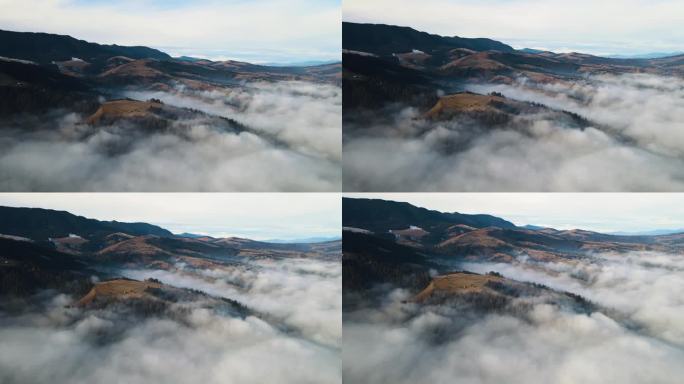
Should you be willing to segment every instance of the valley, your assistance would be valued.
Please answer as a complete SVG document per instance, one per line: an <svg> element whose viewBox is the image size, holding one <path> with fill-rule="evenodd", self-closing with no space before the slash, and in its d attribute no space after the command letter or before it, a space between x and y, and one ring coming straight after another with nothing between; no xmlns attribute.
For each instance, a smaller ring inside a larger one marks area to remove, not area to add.
<svg viewBox="0 0 684 384"><path fill-rule="evenodd" d="M676 191L682 188L681 126L684 56L627 59L609 58L574 52L560 53L540 50L518 49L492 39L440 36L401 26L344 22L343 27L343 95L344 189L348 191L590 191Z"/></svg>
<svg viewBox="0 0 684 384"><path fill-rule="evenodd" d="M429 210L406 202L360 198L343 198L343 330L343 373L346 381L376 383L413 382L427 378L435 383L447 383L457 377L459 381L476 383L558 381L599 383L604 381L673 383L677 380L662 372L678 372L677 360L684 356L683 328L684 307L676 292L683 283L684 250L681 233L658 235L612 235L581 229L558 229L534 226L519 226L496 216ZM585 369L569 369L579 364Z"/></svg>
<svg viewBox="0 0 684 384"><path fill-rule="evenodd" d="M97 220L49 209L0 207L0 340L0 380L4 383L44 382L125 382L138 383L153 381L186 382L202 379L206 382L222 382L226 377L239 378L241 382L279 381L313 383L340 383L339 363L341 348L341 240L309 243L270 243L235 237L217 237L198 235L178 235L153 224ZM265 369L248 369L255 359L269 364ZM306 364L307 370L291 370L292 366Z"/></svg>
<svg viewBox="0 0 684 384"><path fill-rule="evenodd" d="M62 35L39 33L0 31L0 96L0 188L6 191L123 191L299 191L303 190L322 191L339 190L341 183L341 122L341 65L337 63L305 67L273 67L234 61L214 61L196 58L174 57L153 48L97 44Z"/></svg>

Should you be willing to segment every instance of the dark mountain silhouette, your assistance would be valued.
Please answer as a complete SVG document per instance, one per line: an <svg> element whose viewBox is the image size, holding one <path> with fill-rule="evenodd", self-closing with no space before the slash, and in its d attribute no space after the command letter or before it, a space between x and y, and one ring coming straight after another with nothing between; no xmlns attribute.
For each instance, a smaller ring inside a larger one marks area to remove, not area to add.
<svg viewBox="0 0 684 384"><path fill-rule="evenodd" d="M14 61L8 61L0 60L0 72L12 80L5 78L2 85L9 85L22 86L31 85L36 87L49 88L66 91L84 91L88 89L88 85L81 80L73 77L62 74L55 66L44 66L28 64Z"/></svg>
<svg viewBox="0 0 684 384"><path fill-rule="evenodd" d="M54 66L43 66L11 61L0 60L0 116L6 115L43 112L54 108L67 107L78 112L87 112L96 107L96 94L91 90L91 86L87 81L63 74Z"/></svg>
<svg viewBox="0 0 684 384"><path fill-rule="evenodd" d="M85 238L109 233L122 232L131 235L154 235L164 237L173 236L171 232L160 227L145 223L128 223L113 221L101 221L74 215L68 212L36 208L26 208L0 207L0 234L25 237L38 241L45 241L49 238L67 237L71 234L75 234Z"/></svg>
<svg viewBox="0 0 684 384"><path fill-rule="evenodd" d="M74 215L69 212L36 208L0 207L0 289L0 294L26 295L47 288L80 293L84 286L89 289L91 276L115 277L101 271L133 267L159 269L173 269L178 262L201 268L209 268L227 263L238 263L244 258L254 259L265 258L314 258L336 260L341 258L341 240L318 243L299 243L275 244L240 238L187 237L174 235L166 229L146 223L129 223L114 221L102 221Z"/></svg>
<svg viewBox="0 0 684 384"><path fill-rule="evenodd" d="M684 243L684 233L653 236L619 236L583 230L558 230L551 228L531 229L517 226L503 219L489 215L467 215L456 213L445 213L417 207L405 202L365 199L343 198L343 226L348 229L345 233L353 231L357 228L369 231L366 235L414 248L427 255L475 261L496 261L509 262L524 254L534 260L564 262L583 255L587 252L623 252L648 250L666 252L676 252Z"/></svg>
<svg viewBox="0 0 684 384"><path fill-rule="evenodd" d="M0 31L0 116L9 116L19 114L42 114L58 107L82 114L94 113L102 99L110 99L114 95L120 95L122 89L146 91L171 91L180 85L204 91L239 86L246 81L266 81L299 80L341 84L341 63L336 63L304 67L273 67L235 61L189 60L185 58L175 59L158 50L141 46L132 47L91 43L68 36L44 33Z"/></svg>
<svg viewBox="0 0 684 384"><path fill-rule="evenodd" d="M615 255L647 251L682 254L684 234L675 234L656 236L616 236L583 230L559 230L534 226L516 227L502 219L486 215L464 215L427 210L405 203L377 200L345 198L343 202L343 311L353 317L367 309L383 305L388 293L400 288L410 295L405 301L420 306L453 308L462 321L477 321L484 313L504 313L525 318L530 303L542 302L584 314L600 309L609 316L615 316L616 321L625 321L621 314L591 302L579 295L550 288L541 284L520 281L496 272L476 273L466 270L479 262L510 263L516 265L523 263L531 268L541 268L548 263L559 265L566 263L570 268L593 254L609 253ZM405 228L408 223L421 225L422 230L414 229L397 231L392 228ZM456 223L445 228L442 223L447 222ZM464 224L464 219L469 219L469 225ZM426 229L436 233L425 233ZM473 313L478 314L468 320Z"/></svg>
<svg viewBox="0 0 684 384"><path fill-rule="evenodd" d="M426 286L430 281L429 264L426 257L413 248L399 244L391 240L376 236L346 231L343 234L343 289L352 291L368 289L374 285L387 283L405 287L410 287L416 291Z"/></svg>
<svg viewBox="0 0 684 384"><path fill-rule="evenodd" d="M445 213L414 206L408 203L374 199L361 199L343 198L343 222L345 226L361 228L380 233L384 233L390 230L405 229L412 225L420 227L428 231L443 230L448 227L458 224L478 228L492 227L509 228L515 228L514 224L503 219L489 215L474 215L455 213Z"/></svg>
<svg viewBox="0 0 684 384"><path fill-rule="evenodd" d="M38 290L45 289L59 289L64 292L75 294L84 294L89 288L89 274L84 264L74 257L51 248L44 244L36 244L26 241L19 241L0 238L0 296L22 296L34 293Z"/></svg>
<svg viewBox="0 0 684 384"><path fill-rule="evenodd" d="M496 50L501 51L515 51L512 47L494 40L485 38L477 38L447 37L421 32L409 27L404 27L381 24L363 24L347 22L343 22L343 48L345 49L372 53L380 55L390 55L394 53L410 52L414 49L429 53L441 50L460 48L470 49L476 51Z"/></svg>
<svg viewBox="0 0 684 384"><path fill-rule="evenodd" d="M345 74L343 84L343 104L345 109L366 108L377 108L387 103L398 102L413 104L423 104L426 108L434 104L437 100L435 92L431 85L432 76L414 69L403 67L393 58L367 56L352 54L343 54L343 63Z"/></svg>
<svg viewBox="0 0 684 384"><path fill-rule="evenodd" d="M361 24L345 22L343 26L343 82L346 112L358 109L376 110L386 105L399 102L427 110L437 102L436 93L455 93L463 90L467 84L479 83L510 84L523 77L544 84L582 79L591 74L603 75L647 72L667 76L683 76L684 55L659 58L610 58L578 53L558 53L529 49L515 50L506 44L490 39L472 39L434 35L407 27L373 24ZM349 119L353 114L345 113L344 118Z"/></svg>
<svg viewBox="0 0 684 384"><path fill-rule="evenodd" d="M66 61L76 58L89 62L101 61L114 56L123 56L134 59L151 58L161 60L166 60L172 58L167 54L156 49L140 46L103 45L76 39L70 36L44 33L24 32L17 32L0 30L0 56L33 61L38 63L47 64L57 61Z"/></svg>

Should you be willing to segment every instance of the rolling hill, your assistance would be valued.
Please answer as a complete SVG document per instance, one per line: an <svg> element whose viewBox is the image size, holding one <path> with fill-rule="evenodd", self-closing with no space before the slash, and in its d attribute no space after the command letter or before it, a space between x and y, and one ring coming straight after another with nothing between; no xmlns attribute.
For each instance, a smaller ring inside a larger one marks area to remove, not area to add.
<svg viewBox="0 0 684 384"><path fill-rule="evenodd" d="M16 32L4 30L0 30L0 56L32 61L42 64L50 64L54 62L67 61L77 58L86 62L98 63L115 56L123 56L133 59L140 59L151 58L159 60L169 60L171 56L158 50L141 46L134 46L104 45L77 39L70 36L44 33L24 32Z"/></svg>
<svg viewBox="0 0 684 384"><path fill-rule="evenodd" d="M171 232L160 227L144 223L125 223L114 221L101 221L78 216L65 211L59 211L37 208L0 207L0 233L24 237L37 241L46 241L50 238L68 237L71 233L86 238L96 237L117 232L122 232L132 235L152 235L164 237L172 236Z"/></svg>
<svg viewBox="0 0 684 384"><path fill-rule="evenodd" d="M92 112L101 97L108 99L122 89L147 90L170 90L179 86L195 90L208 91L237 86L247 81L265 81L270 82L292 80L337 84L341 83L341 65L337 63L290 67L257 65L245 62L177 59L161 51L143 46L104 45L81 40L68 36L44 33L0 31L0 95L4 96L0 107L0 114L8 115L30 112L35 113L58 107L70 107L77 103L88 104L75 110L79 112Z"/></svg>
<svg viewBox="0 0 684 384"><path fill-rule="evenodd" d="M72 294L84 294L93 287L93 276L106 280L120 277L119 271L131 268L176 271L179 265L195 269L222 269L248 261L308 258L326 260L339 260L341 245L340 240L317 243L278 243L274 244L239 238L186 237L173 235L170 231L151 224L96 220L74 215L69 212L35 208L0 207L0 296L26 296L43 289L53 289ZM101 287L102 292L109 292L106 285ZM145 290L137 286L133 291Z"/></svg>
<svg viewBox="0 0 684 384"><path fill-rule="evenodd" d="M510 84L521 78L526 78L537 83L546 84L569 82L591 75L642 73L675 76L684 76L684 55L654 58L608 58L579 53L557 53L545 51L517 50L503 43L489 39L475 39L441 36L418 31L408 27L344 22L343 27L343 87L357 102L350 97L344 109L376 109L383 105L399 101L408 103L426 110L437 106L433 95L440 89L448 94L462 91L467 84L479 83L498 84Z"/></svg>
<svg viewBox="0 0 684 384"><path fill-rule="evenodd" d="M343 22L342 28L343 32L343 48L345 49L381 55L391 55L395 53L411 52L417 50L430 54L435 54L452 49L463 48L478 51L496 50L503 51L513 51L512 47L494 40L483 38L464 38L456 36L447 37L421 32L409 27L404 27L382 24L366 24Z"/></svg>
<svg viewBox="0 0 684 384"><path fill-rule="evenodd" d="M425 288L426 280L430 270L443 270L444 265L473 262L519 263L521 259L529 263L552 263L572 265L578 260L599 253L624 254L632 252L660 252L684 254L684 233L649 236L631 236L613 235L584 230L558 230L550 228L534 228L518 227L503 219L488 215L468 215L440 212L414 206L409 203L379 200L343 198L343 265L345 272L345 284L351 291L368 289L374 285L390 283L416 291Z"/></svg>

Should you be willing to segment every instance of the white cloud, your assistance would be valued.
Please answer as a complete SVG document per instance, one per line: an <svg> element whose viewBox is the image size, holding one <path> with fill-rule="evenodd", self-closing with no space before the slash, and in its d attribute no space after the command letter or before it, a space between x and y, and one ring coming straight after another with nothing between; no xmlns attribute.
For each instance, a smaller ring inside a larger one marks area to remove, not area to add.
<svg viewBox="0 0 684 384"><path fill-rule="evenodd" d="M177 271L151 270L128 270L122 272L124 276L138 280L155 278L165 283L178 287L197 289L212 295L236 300L253 309L274 316L285 324L294 328L313 340L332 348L339 348L342 337L341 299L342 295L342 266L339 260L328 262L304 259L254 261L248 269L238 267L208 270L197 270L187 269L180 265Z"/></svg>
<svg viewBox="0 0 684 384"><path fill-rule="evenodd" d="M189 91L180 94L136 92L137 97L158 97L175 106L203 110L247 124L250 131L234 132L226 128L226 122L215 117L198 115L194 117L171 120L166 129L145 130L125 121L91 130L82 122L86 117L71 113L56 117L50 114L38 120L29 118L4 122L0 135L0 189L11 191L228 191L336 191L340 189L342 173L340 165L341 147L341 88L333 85L298 82L282 82L265 85L258 83L245 84L243 89L209 92L197 95Z"/></svg>
<svg viewBox="0 0 684 384"><path fill-rule="evenodd" d="M207 308L203 300L174 302L172 309L180 309L171 318L157 317L138 318L113 305L103 309L84 309L66 306L72 301L62 295L57 295L45 309L0 318L0 382L9 384L20 383L140 383L226 383L254 384L261 383L341 383L340 352L341 324L341 264L337 261L295 260L277 261L272 260L253 263L248 266L233 266L221 271L203 270L207 277L206 281L169 273L158 276L168 283L176 283L234 299L233 293L260 315L241 317ZM236 282L248 288L240 291L236 286Z"/></svg>
<svg viewBox="0 0 684 384"><path fill-rule="evenodd" d="M518 225L531 224L549 226L560 229L572 229L577 228L600 231L638 231L658 229L675 229L684 228L684 194L678 193L345 193L344 196L353 197L376 198L398 201L405 201L420 207L447 212L457 212L473 214L492 214L509 220Z"/></svg>
<svg viewBox="0 0 684 384"><path fill-rule="evenodd" d="M168 50L219 58L238 57L260 61L284 61L316 59L339 59L341 37L339 25L341 16L341 7L339 1L327 1L303 0L291 1L277 0L239 1L135 2L131 1L95 2L64 0L32 0L19 2L10 0L0 0L0 25L3 29L64 34L95 42L164 47ZM236 56L230 52L242 52Z"/></svg>
<svg viewBox="0 0 684 384"><path fill-rule="evenodd" d="M405 1L398 8L392 0L365 1L361 0L348 0L343 3L343 17L344 21L371 22L410 26L429 32L450 36L457 35L467 37L488 37L510 42L519 47L544 47L550 49L574 50L599 54L662 52L680 51L684 50L681 42L684 38L684 34L678 26L683 22L684 4L675 0L648 1L640 0L611 0L598 2L589 0L572 1L554 0L494 0L490 1L446 0Z"/></svg>
<svg viewBox="0 0 684 384"><path fill-rule="evenodd" d="M204 233L217 236L241 236L255 239L296 238L339 235L341 228L341 195L333 193L133 193L1 193L0 205L33 207L51 209L66 210L72 213L96 219L154 223L176 232L188 231Z"/></svg>
<svg viewBox="0 0 684 384"><path fill-rule="evenodd" d="M507 314L471 314L461 308L444 305L415 306L401 302L405 295L388 294L382 306L353 313L345 313L343 360L343 377L351 382L384 383L428 382L437 384L453 382L455 377L462 383L528 383L532 382L575 383L677 383L684 370L679 362L684 358L684 334L681 327L684 316L684 304L678 294L684 284L681 255L636 253L628 255L602 255L592 259L578 259L576 265L548 265L544 263L528 267L503 264L466 264L465 269L484 271L497 270L509 278L536 281L584 295L604 307L588 315L575 313L562 306L554 306L528 300L529 312L521 318ZM576 278L581 270L585 279Z"/></svg>
<svg viewBox="0 0 684 384"><path fill-rule="evenodd" d="M502 126L492 126L465 118L445 121L430 121L421 117L418 111L408 107L401 111L385 111L380 122L366 120L345 124L344 167L344 189L349 190L384 191L605 191L681 191L684 187L684 157L680 147L684 140L680 122L684 114L684 83L681 79L651 75L624 75L612 77L596 76L569 84L538 85L524 79L513 85L494 85L470 86L477 92L499 91L510 98L537 102L558 109L518 115ZM567 122L567 117L558 110L568 110L589 119L589 126L581 129Z"/></svg>

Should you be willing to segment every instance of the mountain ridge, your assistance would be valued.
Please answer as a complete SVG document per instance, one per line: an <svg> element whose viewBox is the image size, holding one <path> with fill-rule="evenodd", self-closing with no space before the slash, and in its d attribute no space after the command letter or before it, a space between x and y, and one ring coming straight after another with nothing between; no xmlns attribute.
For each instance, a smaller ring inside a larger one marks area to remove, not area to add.
<svg viewBox="0 0 684 384"><path fill-rule="evenodd" d="M343 223L345 234L354 233L385 239L439 257L486 261L511 261L524 254L533 260L566 262L587 252L613 252L620 253L632 251L677 251L684 243L684 233L672 233L649 236L631 236L608 234L578 229L570 230L558 230L551 228L539 228L519 227L503 219L489 215L468 215L444 213L414 206L410 203L368 199L343 198Z"/></svg>
<svg viewBox="0 0 684 384"><path fill-rule="evenodd" d="M65 61L77 58L86 61L96 61L115 56L125 56L135 59L152 58L164 60L172 57L159 50L143 46L122 46L114 44L109 45L90 42L78 39L68 35L63 35L40 32L17 32L5 30L0 30L0 56L10 57L33 61L44 64L48 64L58 61Z"/></svg>
<svg viewBox="0 0 684 384"><path fill-rule="evenodd" d="M431 52L439 48L464 48L479 51L491 50L514 51L512 47L498 41L486 38L466 38L455 36L442 36L421 31L408 27L380 24L343 22L343 48L357 51L388 55L416 50Z"/></svg>
<svg viewBox="0 0 684 384"><path fill-rule="evenodd" d="M102 221L72 214L66 211L39 208L19 207L8 207L0 206L0 233L30 238L37 241L44 241L51 237L67 237L71 234L87 237L108 231L115 232L123 231L133 235L147 235L151 234L166 237L173 236L172 232L157 226L141 222L129 223L114 221Z"/></svg>

